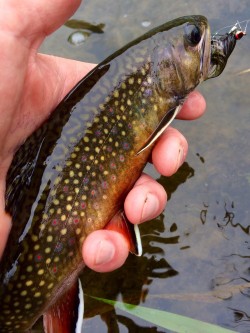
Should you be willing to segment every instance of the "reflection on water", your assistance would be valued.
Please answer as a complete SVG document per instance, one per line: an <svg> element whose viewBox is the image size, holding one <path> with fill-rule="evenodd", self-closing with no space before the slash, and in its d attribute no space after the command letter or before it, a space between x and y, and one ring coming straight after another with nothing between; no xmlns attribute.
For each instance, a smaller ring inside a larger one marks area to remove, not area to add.
<svg viewBox="0 0 250 333"><path fill-rule="evenodd" d="M207 100L207 114L195 122L176 121L174 125L181 130L189 141L190 151L187 161L175 176L168 178L160 176L159 181L166 189L170 200L165 212L157 219L141 226L144 253L141 258L130 256L123 268L108 274L98 274L85 269L82 277L85 294L138 304L173 312L227 327L242 333L250 332L249 316L250 278L249 200L250 196L249 165L250 143L250 116L249 112L250 62L250 41L247 35L237 46L222 76L204 83L200 88ZM214 31L231 24L250 18L249 0L236 1L232 0L193 1L139 0L86 0L73 18L93 22L105 22L105 30L104 34L91 34L82 45L77 47L68 44L69 29L64 27L47 40L42 51L80 60L99 62L111 53L150 28L179 16L193 14L206 14ZM115 312L113 308L86 297L86 318L84 324L84 332L163 332L163 330L141 320L135 319L119 311ZM235 75L243 71L243 75Z"/></svg>

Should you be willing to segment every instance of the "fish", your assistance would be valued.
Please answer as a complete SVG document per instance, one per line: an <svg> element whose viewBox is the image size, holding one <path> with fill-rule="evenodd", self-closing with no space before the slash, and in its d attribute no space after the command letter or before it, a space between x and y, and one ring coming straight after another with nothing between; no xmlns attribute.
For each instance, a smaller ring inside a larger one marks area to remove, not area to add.
<svg viewBox="0 0 250 333"><path fill-rule="evenodd" d="M77 278L84 266L82 258L82 246L86 237L95 230L106 228L119 229L128 223L123 208L124 199L140 175L148 160L155 142L171 122L175 118L189 93L205 80L220 75L238 39L239 32L234 30L223 36L211 37L209 24L204 16L195 15L181 17L155 28L123 47L98 65L77 84L59 104L49 117L24 143L16 152L7 175L6 194L6 212L11 215L13 226L0 265L0 333L26 332L33 326L40 316L44 315L45 333L81 332L79 320L83 318L83 307L74 304L82 304L83 292ZM132 229L127 236L132 246L134 233Z"/></svg>

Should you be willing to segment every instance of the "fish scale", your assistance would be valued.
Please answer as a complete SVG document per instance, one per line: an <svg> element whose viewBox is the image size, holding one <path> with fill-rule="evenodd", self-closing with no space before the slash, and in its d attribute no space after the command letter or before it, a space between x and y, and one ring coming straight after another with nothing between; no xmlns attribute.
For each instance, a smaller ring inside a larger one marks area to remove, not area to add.
<svg viewBox="0 0 250 333"><path fill-rule="evenodd" d="M209 76L211 43L209 27L206 18L199 16L190 16L174 20L152 30L124 47L105 60L80 81L62 101L44 124L26 140L16 153L7 176L6 201L6 211L12 215L13 227L0 266L0 333L26 332L42 314L43 314L67 292L83 267L82 256L82 245L87 235L93 231L104 228L123 208L124 199L140 175L149 157L152 147L148 148L175 116L188 93ZM213 63L213 73L215 77L216 68Z"/></svg>

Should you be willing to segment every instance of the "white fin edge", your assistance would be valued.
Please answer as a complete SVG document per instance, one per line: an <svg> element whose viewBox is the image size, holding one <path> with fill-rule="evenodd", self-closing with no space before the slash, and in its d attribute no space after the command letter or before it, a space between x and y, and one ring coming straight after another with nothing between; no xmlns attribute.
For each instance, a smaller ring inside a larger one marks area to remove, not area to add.
<svg viewBox="0 0 250 333"><path fill-rule="evenodd" d="M136 223L134 226L134 230L136 239L137 250L139 252L135 255L140 256L142 255L142 245L140 232L139 227Z"/></svg>
<svg viewBox="0 0 250 333"><path fill-rule="evenodd" d="M149 138L149 140L147 144L138 151L136 155L139 155L141 153L154 143L161 135L165 130L171 123L175 118L176 116L179 112L182 107L182 105L178 105L174 110L174 112L172 108L169 112L173 111L173 113L171 117L167 123L155 134L155 133L152 134L152 138Z"/></svg>
<svg viewBox="0 0 250 333"><path fill-rule="evenodd" d="M80 279L78 279L78 295L79 299L78 316L78 320L77 318L75 333L81 333L82 331L83 320L84 312L84 295L82 285Z"/></svg>

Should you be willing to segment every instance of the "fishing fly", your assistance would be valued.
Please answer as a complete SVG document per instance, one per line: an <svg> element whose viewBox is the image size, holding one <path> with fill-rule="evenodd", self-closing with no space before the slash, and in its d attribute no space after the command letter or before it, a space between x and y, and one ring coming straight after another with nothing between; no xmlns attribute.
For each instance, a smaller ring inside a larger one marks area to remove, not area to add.
<svg viewBox="0 0 250 333"><path fill-rule="evenodd" d="M225 34L232 35L234 35L235 39L238 40L240 39L247 34L247 29L250 19L246 19L248 20L238 21L237 19L237 22L233 25L226 26L222 28L215 32L212 36L212 40L217 40L215 39L222 37L220 36L225 36ZM241 26L243 24L245 24L245 26L243 30ZM227 30L227 32L226 33L222 33L225 32L225 31ZM228 28L229 29L231 30L228 31Z"/></svg>

